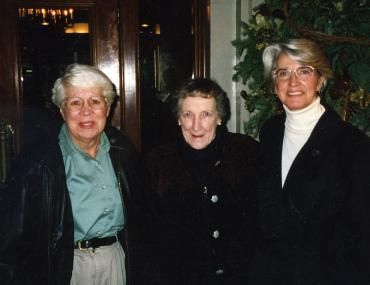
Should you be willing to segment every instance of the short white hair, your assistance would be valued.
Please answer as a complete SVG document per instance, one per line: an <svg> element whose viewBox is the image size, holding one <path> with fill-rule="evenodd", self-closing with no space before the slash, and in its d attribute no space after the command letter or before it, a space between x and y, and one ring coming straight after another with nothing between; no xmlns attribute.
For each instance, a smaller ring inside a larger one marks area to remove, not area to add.
<svg viewBox="0 0 370 285"><path fill-rule="evenodd" d="M63 75L56 80L52 89L52 102L60 108L62 105L66 97L65 90L66 87L71 86L85 88L97 88L101 89L103 95L106 99L109 106L111 105L115 98L116 94L114 90L113 84L107 75L97 68L93 66L74 63L68 66L65 71Z"/></svg>

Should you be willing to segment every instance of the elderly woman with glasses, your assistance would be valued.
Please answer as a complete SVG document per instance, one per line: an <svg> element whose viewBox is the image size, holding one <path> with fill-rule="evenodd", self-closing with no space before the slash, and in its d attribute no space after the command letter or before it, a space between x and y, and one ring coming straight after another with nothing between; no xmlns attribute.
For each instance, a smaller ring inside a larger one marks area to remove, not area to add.
<svg viewBox="0 0 370 285"><path fill-rule="evenodd" d="M283 105L285 113L272 118L265 123L260 132L261 152L260 182L258 189L258 201L263 238L258 251L252 284L326 284L369 284L369 238L370 148L369 138L352 126L345 122L329 107L323 103L319 95L327 80L334 77L329 63L323 52L315 42L305 39L294 39L284 43L272 44L264 49L263 58L266 79Z"/></svg>
<svg viewBox="0 0 370 285"><path fill-rule="evenodd" d="M9 210L8 248L4 251L8 261L6 267L11 271L9 284L52 285L56 284L89 285L93 284L108 285L139 284L134 278L132 261L140 258L131 252L133 248L138 249L144 233L140 233L139 229L144 221L141 212L143 202L144 188L141 165L138 154L129 140L118 131L106 126L108 114L115 95L112 82L104 73L95 67L72 63L54 84L52 100L58 107L65 122L61 128L58 137L44 137L45 144L35 145L26 152L20 155L13 180L14 184L9 193L11 198L7 198ZM1 284L7 284L4 280Z"/></svg>

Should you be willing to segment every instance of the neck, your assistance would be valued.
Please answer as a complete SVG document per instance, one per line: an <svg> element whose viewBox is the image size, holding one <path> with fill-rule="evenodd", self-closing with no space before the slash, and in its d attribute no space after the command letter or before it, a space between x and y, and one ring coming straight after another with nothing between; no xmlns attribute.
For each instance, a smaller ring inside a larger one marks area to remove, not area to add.
<svg viewBox="0 0 370 285"><path fill-rule="evenodd" d="M99 150L100 140L100 135L98 138L93 140L94 141L89 140L88 142L80 141L76 142L78 141L73 140L75 144L79 146L80 148L80 149L93 158L96 158L97 154Z"/></svg>
<svg viewBox="0 0 370 285"><path fill-rule="evenodd" d="M323 113L324 113L325 109L320 103L320 96L310 104L310 105L303 109L295 111L289 110L285 105L284 107L286 114L286 124L285 122L286 127L292 130L301 131L308 130L312 130Z"/></svg>

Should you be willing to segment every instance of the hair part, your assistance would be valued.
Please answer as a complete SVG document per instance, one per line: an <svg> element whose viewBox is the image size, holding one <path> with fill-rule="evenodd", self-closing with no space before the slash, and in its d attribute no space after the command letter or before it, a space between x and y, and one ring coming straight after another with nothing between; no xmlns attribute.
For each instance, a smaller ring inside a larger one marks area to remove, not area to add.
<svg viewBox="0 0 370 285"><path fill-rule="evenodd" d="M320 76L326 77L322 88L325 87L327 79L333 78L333 71L325 54L318 44L311 40L301 38L303 39L292 39L285 43L277 43L267 46L264 51L262 58L264 66L264 76L265 82L273 91L274 89L275 80L273 73L277 68L277 64L279 57L283 54L302 64L314 67Z"/></svg>
<svg viewBox="0 0 370 285"><path fill-rule="evenodd" d="M210 79L202 78L194 78L196 79L191 79L185 82L178 91L173 97L172 104L172 112L176 119L180 114L181 105L184 99L189 97L214 98L216 103L216 109L219 117L224 125L230 119L230 103L226 93L218 84L216 81Z"/></svg>
<svg viewBox="0 0 370 285"><path fill-rule="evenodd" d="M71 86L81 88L97 88L101 90L103 95L106 99L109 106L112 104L116 95L113 84L107 75L97 68L93 66L74 63L68 66L65 71L63 75L56 80L52 89L52 100L54 104L60 108L66 98L66 89Z"/></svg>

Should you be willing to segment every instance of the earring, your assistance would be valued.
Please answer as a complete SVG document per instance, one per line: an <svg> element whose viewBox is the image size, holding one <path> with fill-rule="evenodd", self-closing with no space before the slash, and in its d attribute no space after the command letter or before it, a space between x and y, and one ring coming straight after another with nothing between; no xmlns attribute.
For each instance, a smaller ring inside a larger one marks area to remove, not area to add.
<svg viewBox="0 0 370 285"><path fill-rule="evenodd" d="M221 125L222 124L221 120L219 123L218 121L218 125Z"/></svg>
<svg viewBox="0 0 370 285"><path fill-rule="evenodd" d="M178 125L181 126L181 122L178 122Z"/></svg>

